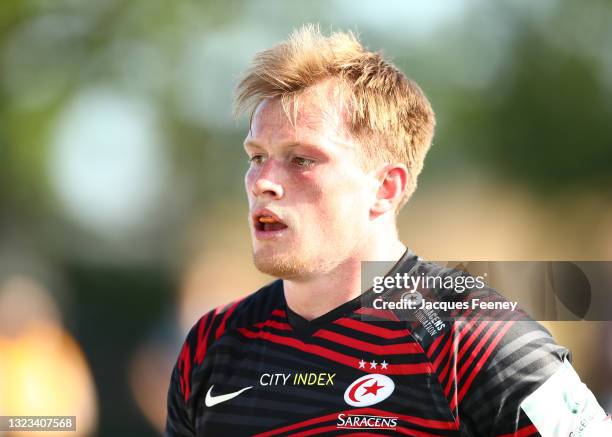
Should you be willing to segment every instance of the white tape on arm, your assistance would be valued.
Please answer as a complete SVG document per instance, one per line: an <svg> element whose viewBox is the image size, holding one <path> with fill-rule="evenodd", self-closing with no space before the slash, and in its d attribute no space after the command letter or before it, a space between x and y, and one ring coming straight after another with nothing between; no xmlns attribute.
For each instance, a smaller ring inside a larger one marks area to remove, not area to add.
<svg viewBox="0 0 612 437"><path fill-rule="evenodd" d="M561 367L542 385L521 403L521 407L543 437L593 437L612 436L612 422L598 403L595 397L585 384L581 382L579 377L569 362L565 361Z"/></svg>

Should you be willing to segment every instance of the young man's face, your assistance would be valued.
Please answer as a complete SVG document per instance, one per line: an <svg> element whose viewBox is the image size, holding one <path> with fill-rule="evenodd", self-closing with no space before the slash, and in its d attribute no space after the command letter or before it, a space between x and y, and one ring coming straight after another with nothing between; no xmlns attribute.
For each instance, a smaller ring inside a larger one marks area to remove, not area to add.
<svg viewBox="0 0 612 437"><path fill-rule="evenodd" d="M245 141L245 149L250 159L250 166L244 179L249 203L249 218L255 264L262 272L285 279L306 279L329 271L352 256L358 256L368 238L371 206L376 194L376 180L361 167L359 146L350 138L341 119L339 105L330 98L330 87L325 84L309 88L299 96L297 116L293 127L279 99L269 99L262 102L255 112L250 131Z"/></svg>

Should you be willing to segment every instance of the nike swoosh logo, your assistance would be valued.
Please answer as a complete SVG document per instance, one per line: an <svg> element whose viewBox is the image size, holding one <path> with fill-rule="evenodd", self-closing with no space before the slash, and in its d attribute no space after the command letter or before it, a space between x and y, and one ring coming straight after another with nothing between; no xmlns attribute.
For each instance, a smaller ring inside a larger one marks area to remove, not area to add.
<svg viewBox="0 0 612 437"><path fill-rule="evenodd" d="M205 404L207 407L211 407L220 403L225 402L232 399L236 397L245 391L253 388L250 386L234 392L222 395L214 396L211 393L214 386L213 384L209 389L206 395L205 400Z"/></svg>

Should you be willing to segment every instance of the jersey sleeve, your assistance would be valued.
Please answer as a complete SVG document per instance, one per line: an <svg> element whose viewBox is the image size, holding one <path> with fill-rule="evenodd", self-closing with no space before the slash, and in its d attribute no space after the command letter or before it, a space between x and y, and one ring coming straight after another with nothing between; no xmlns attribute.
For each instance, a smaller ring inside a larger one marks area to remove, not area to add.
<svg viewBox="0 0 612 437"><path fill-rule="evenodd" d="M489 338L479 350L472 349L469 360L459 364L470 363L458 380L457 392L458 412L463 427L468 431L468 435L509 437L514 436L537 436L550 437L564 435L580 436L601 435L584 433L588 426L604 426L607 417L590 390L582 383L570 363L570 352L556 343L546 329L534 321L517 321L513 322L484 322L474 325L474 330L482 328L480 334L485 336L490 333Z"/></svg>
<svg viewBox="0 0 612 437"><path fill-rule="evenodd" d="M167 415L165 433L166 437L182 436L187 437L196 435L195 428L195 404L198 392L206 383L208 373L203 368L203 364L208 351L216 340L225 332L229 316L233 314L241 300L238 300L225 307L215 309L202 316L189 332L183 344L177 360L172 372L167 399Z"/></svg>
<svg viewBox="0 0 612 437"><path fill-rule="evenodd" d="M170 384L167 397L167 416L164 437L175 437L182 436L187 437L196 435L193 422L193 416L187 405L181 386L181 378L180 374L183 369L179 369L180 357L172 371Z"/></svg>
<svg viewBox="0 0 612 437"><path fill-rule="evenodd" d="M188 335L182 346L177 360L172 371L167 397L167 416L164 437L176 437L180 436L184 437L195 436L194 416L190 405L191 379L194 357L194 353L196 345L194 339L196 327L194 327Z"/></svg>

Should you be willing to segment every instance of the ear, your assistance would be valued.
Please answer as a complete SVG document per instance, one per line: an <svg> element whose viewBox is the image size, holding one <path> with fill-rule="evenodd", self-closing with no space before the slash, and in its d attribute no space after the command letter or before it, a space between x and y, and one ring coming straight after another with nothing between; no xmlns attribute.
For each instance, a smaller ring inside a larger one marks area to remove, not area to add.
<svg viewBox="0 0 612 437"><path fill-rule="evenodd" d="M371 214L378 216L390 211L394 211L401 200L406 190L409 179L409 172L405 164L399 163L395 163L386 165L377 171L378 186L375 201L371 208Z"/></svg>

